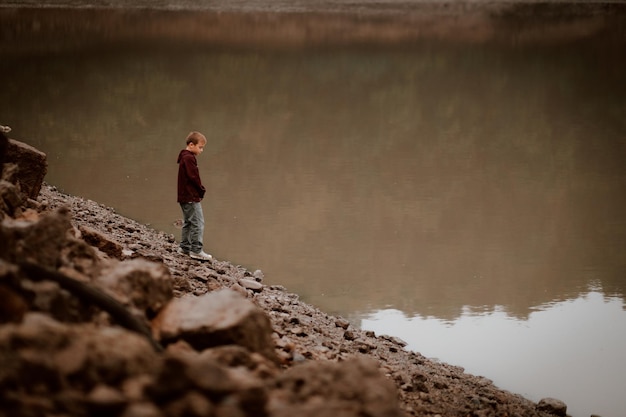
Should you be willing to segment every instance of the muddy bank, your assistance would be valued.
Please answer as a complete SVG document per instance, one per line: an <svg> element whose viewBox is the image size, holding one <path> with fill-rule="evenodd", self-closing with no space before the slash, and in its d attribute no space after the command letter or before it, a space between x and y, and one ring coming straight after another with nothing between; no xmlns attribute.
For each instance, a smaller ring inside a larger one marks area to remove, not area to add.
<svg viewBox="0 0 626 417"><path fill-rule="evenodd" d="M283 287L265 285L263 271L249 271L223 260L202 263L177 254L175 237L146 227L96 202L64 194L43 182L47 168L46 155L18 141L4 142L0 161L5 161L0 186L0 294L3 300L0 315L0 415L21 416L55 415L162 416L290 416L295 415L388 416L536 416L565 415L565 404L548 398L536 404L516 394L498 389L486 378L466 374L462 368L432 361L417 353L405 351L402 340L356 329L346 320L323 313Z"/></svg>

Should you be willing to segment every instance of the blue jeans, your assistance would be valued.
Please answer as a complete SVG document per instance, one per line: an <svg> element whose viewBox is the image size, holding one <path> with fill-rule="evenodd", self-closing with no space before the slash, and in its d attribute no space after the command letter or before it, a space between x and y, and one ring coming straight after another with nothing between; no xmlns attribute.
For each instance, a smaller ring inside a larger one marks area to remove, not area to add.
<svg viewBox="0 0 626 417"><path fill-rule="evenodd" d="M183 214L183 221L182 234L180 246L185 252L201 253L203 246L204 219L202 207L200 202L192 202L190 203L180 203Z"/></svg>

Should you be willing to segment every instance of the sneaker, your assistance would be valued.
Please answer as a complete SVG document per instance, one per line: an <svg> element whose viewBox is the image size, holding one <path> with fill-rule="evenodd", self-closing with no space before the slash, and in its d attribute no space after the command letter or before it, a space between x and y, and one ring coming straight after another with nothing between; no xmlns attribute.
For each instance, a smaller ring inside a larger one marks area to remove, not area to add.
<svg viewBox="0 0 626 417"><path fill-rule="evenodd" d="M189 255L189 253L190 252L186 251L180 247L178 247L176 252L181 255Z"/></svg>
<svg viewBox="0 0 626 417"><path fill-rule="evenodd" d="M193 259L199 260L202 261L208 261L212 260L212 255L209 254L203 251L198 252L200 253L190 252L189 251L189 256Z"/></svg>

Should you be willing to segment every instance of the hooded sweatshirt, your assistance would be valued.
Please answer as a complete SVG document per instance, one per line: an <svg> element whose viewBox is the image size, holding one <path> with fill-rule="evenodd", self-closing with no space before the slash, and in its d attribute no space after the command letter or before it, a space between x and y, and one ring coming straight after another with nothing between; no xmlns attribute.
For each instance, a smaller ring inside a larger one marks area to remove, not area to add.
<svg viewBox="0 0 626 417"><path fill-rule="evenodd" d="M177 191L177 201L181 203L200 202L204 196L206 190L201 181L195 155L190 151L183 149L178 156L177 162L179 165Z"/></svg>

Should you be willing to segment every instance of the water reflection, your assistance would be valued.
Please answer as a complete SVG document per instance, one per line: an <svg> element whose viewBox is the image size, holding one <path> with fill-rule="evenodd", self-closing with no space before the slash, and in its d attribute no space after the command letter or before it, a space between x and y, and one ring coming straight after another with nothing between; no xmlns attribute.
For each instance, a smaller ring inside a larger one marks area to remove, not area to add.
<svg viewBox="0 0 626 417"><path fill-rule="evenodd" d="M178 235L173 223L180 215L175 199L176 157L189 130L204 131L210 142L199 161L208 193L204 205L207 220L205 246L214 256L264 271L268 283L281 284L326 311L357 320L364 315L392 308L394 321L403 322L402 317L428 317L427 323L473 323L477 319L489 333L505 324L528 344L550 350L541 333L523 330L543 315L585 302L576 310L603 320L600 326L566 334L581 338L558 345L584 349L592 335L609 361L622 361L611 329L625 324L623 314L606 320L604 308L623 298L626 285L626 97L624 38L597 39L556 45L476 44L421 42L397 45L351 47L331 45L292 49L256 48L235 49L174 36L142 37L107 42L107 36L77 47L69 18L58 24L71 35L55 37L53 46L31 39L24 45L1 37L0 80L1 123L11 125L14 135L47 152L50 166L47 181L66 191L104 203L133 218ZM521 356L516 359L545 378L536 358ZM598 303L589 283L599 284L608 301ZM581 324L573 313L568 324L557 322L553 332ZM610 377L593 395L599 398L612 390ZM571 369L584 369L586 358L572 360ZM487 368L475 372L500 380ZM512 382L524 380L510 369ZM542 313L533 306L554 305ZM148 14L141 22L151 28ZM443 358L444 349L431 355Z"/></svg>
<svg viewBox="0 0 626 417"><path fill-rule="evenodd" d="M626 93L610 82L604 69L590 63L585 69L572 65L579 57L522 51L417 48L413 50L340 50L277 53L200 51L124 51L30 58L3 65L3 79L12 79L10 90L0 93L11 106L3 113L17 134L47 152L51 161L48 180L66 190L118 208L123 213L175 234L172 223L179 215L174 196L175 158L183 136L192 128L206 132L211 143L199 162L210 193L204 205L209 219L206 244L216 255L253 267L264 268L270 281L285 284L325 309L343 314L392 305L410 314L419 313L452 319L460 315L462 305L505 305L509 313L524 318L530 306L578 295L591 280L600 280L607 291L623 294L626 260L625 187L624 110ZM185 66L173 65L184 57Z"/></svg>
<svg viewBox="0 0 626 417"><path fill-rule="evenodd" d="M600 291L591 291L578 298L539 306L524 320L512 317L497 306L491 313L478 313L467 307L455 321L445 321L435 317L409 316L395 309L377 311L362 320L361 324L364 329L400 337L408 343L408 348L449 363L463 366L468 373L487 376L498 386L536 401L547 396L557 397L567 403L569 415L578 416L600 415L605 416L620 416L626 406L622 391L626 381L626 363L619 359L626 348L626 314L623 298L606 296Z"/></svg>
<svg viewBox="0 0 626 417"><path fill-rule="evenodd" d="M346 312L384 306L387 302L411 314L417 309L446 318L458 317L462 305L505 305L512 314L527 316L529 306L577 294L592 279L600 279L607 289L622 294L626 267L625 186L624 111L626 94L613 65L599 65L580 56L588 51L510 49L419 45L410 48L390 49L265 52L225 52L211 49L147 48L142 44L115 49L99 48L72 54L58 53L2 60L3 79L11 81L3 92L4 116L18 134L47 152L51 160L49 180L70 191L119 208L122 212L171 232L179 208L172 204L174 161L182 137L193 127L207 132L211 143L201 162L211 195L205 203L212 219L207 246L223 257L268 270L270 279L285 283L324 308Z"/></svg>

